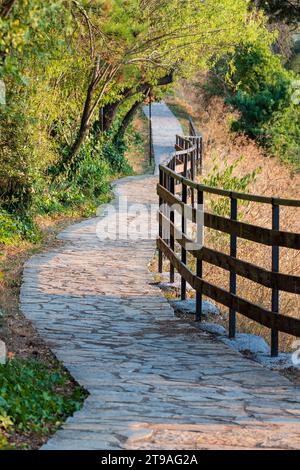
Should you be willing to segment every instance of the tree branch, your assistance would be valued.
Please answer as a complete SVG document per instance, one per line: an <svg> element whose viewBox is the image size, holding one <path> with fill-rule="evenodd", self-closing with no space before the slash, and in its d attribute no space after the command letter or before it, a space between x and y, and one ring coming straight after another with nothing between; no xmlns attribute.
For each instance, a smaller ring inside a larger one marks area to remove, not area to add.
<svg viewBox="0 0 300 470"><path fill-rule="evenodd" d="M12 9L17 2L17 0L2 0L2 4L0 7L0 17L3 18L7 18L7 17L10 13Z"/></svg>

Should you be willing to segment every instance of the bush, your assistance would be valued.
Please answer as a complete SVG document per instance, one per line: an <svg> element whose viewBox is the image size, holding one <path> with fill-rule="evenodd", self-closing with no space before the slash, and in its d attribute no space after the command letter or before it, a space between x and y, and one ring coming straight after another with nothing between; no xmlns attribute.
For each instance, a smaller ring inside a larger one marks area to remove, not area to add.
<svg viewBox="0 0 300 470"><path fill-rule="evenodd" d="M275 114L269 126L267 126L266 131L268 134L268 138L267 142L271 153L279 156L282 161L291 164L297 168L300 168L300 105L292 105Z"/></svg>
<svg viewBox="0 0 300 470"><path fill-rule="evenodd" d="M270 85L266 84L257 92L252 94L242 91L238 91L236 95L227 101L236 107L241 112L241 117L238 121L234 121L232 125L232 130L239 132L242 131L252 138L258 138L263 144L268 136L267 133L267 127L264 126L269 123L273 116L281 107L287 99L288 93L288 84L283 80L279 80L276 85Z"/></svg>
<svg viewBox="0 0 300 470"><path fill-rule="evenodd" d="M24 239L34 242L38 241L40 239L40 235L39 231L30 216L19 216L13 215L5 211L0 209L0 244L4 244L7 245L11 244L16 243Z"/></svg>
<svg viewBox="0 0 300 470"><path fill-rule="evenodd" d="M0 183L1 205L9 211L13 211L24 212L29 208L32 202L32 168L34 164L30 159L33 151L30 141L30 134L28 121L23 114L11 109L5 112L0 108L0 136L1 158Z"/></svg>
<svg viewBox="0 0 300 470"><path fill-rule="evenodd" d="M112 175L112 170L109 164L103 156L102 142L97 142L91 137L81 149L78 157L67 173L57 175L55 166L49 168L49 176L55 175L55 177L49 185L45 184L45 180L41 179L39 182L35 203L40 213L50 213L61 212L93 201L97 204L100 197L109 193L110 187L110 182Z"/></svg>
<svg viewBox="0 0 300 470"><path fill-rule="evenodd" d="M90 140L82 147L76 166L73 166L68 176L68 182L70 182L70 189L79 196L94 198L92 197L98 197L102 194L108 192L110 187L109 182L112 173L108 162L103 158L103 153L101 142L94 144L93 140Z"/></svg>
<svg viewBox="0 0 300 470"><path fill-rule="evenodd" d="M118 143L109 142L104 145L103 150L103 156L106 161L110 166L111 170L113 174L119 174L128 175L132 174L132 169L125 157L125 153L128 147L123 139L116 142Z"/></svg>
<svg viewBox="0 0 300 470"><path fill-rule="evenodd" d="M241 177L236 176L233 174L243 159L243 157L241 157L232 164L229 164L225 159L224 163L224 167L221 171L216 163L209 175L205 178L203 178L203 184L211 187L220 188L230 191L246 192L251 184L255 181L257 176L260 171L260 168ZM218 215L226 217L230 216L230 199L227 197L210 198L210 204L212 212ZM241 201L240 204L246 204Z"/></svg>
<svg viewBox="0 0 300 470"><path fill-rule="evenodd" d="M0 451L5 450L12 450L15 448L9 444L6 436L0 431Z"/></svg>
<svg viewBox="0 0 300 470"><path fill-rule="evenodd" d="M293 73L285 69L281 62L280 57L275 55L267 44L259 43L238 48L233 56L224 58L217 63L209 83L208 89L210 93L223 94L227 103L233 105L240 113L240 118L232 123L232 131L243 132L252 138L256 139L271 152L283 160L299 166L299 118L300 110L292 102L292 83L295 78Z"/></svg>
<svg viewBox="0 0 300 470"><path fill-rule="evenodd" d="M4 428L3 422L10 423L9 428L13 427L17 431L21 431L48 432L48 425L53 425L58 426L63 419L80 409L83 398L83 393L79 387L75 387L71 395L67 395L65 390L69 379L66 373L60 370L51 370L44 364L35 360L27 360L13 359L4 365L0 365L0 413L2 421L0 419L0 430Z"/></svg>
<svg viewBox="0 0 300 470"><path fill-rule="evenodd" d="M291 75L284 69L278 56L273 54L269 46L262 44L257 44L255 47L251 46L240 48L236 52L230 80L232 86L232 95L227 101L235 106L241 112L241 119L234 124L235 130L244 131L251 137L257 138L262 138L265 134L265 124L269 122L274 114L276 112L286 105L290 103Z"/></svg>

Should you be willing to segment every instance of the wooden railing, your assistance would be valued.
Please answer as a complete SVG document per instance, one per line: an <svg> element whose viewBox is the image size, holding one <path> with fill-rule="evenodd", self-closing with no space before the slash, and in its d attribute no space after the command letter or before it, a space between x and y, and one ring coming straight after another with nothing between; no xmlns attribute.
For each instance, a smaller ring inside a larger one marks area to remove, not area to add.
<svg viewBox="0 0 300 470"><path fill-rule="evenodd" d="M237 312L271 330L271 353L273 357L278 355L278 333L283 332L300 338L300 319L279 314L279 292L282 291L300 295L300 277L279 272L280 246L300 251L300 234L280 230L280 206L300 207L300 200L293 200L254 195L210 187L197 182L202 170L203 143L192 122L190 122L190 137L176 137L175 152L167 164L160 165L159 183L157 189L159 197L159 236L157 242L159 257L159 272L163 273L163 256L170 260L170 282L174 282L174 270L181 275L181 299L186 300L186 283L196 290L196 321L202 321L202 296L204 295L229 308L229 337L234 339L236 332L236 316ZM237 258L237 245L238 237L247 240L272 247L272 270L269 271L246 261ZM238 200L272 205L272 228L269 229L239 221L238 216ZM272 308L268 310L237 295L237 275L271 289L272 293L271 298ZM205 227L230 235L230 254L226 254L207 247L199 242L199 235ZM203 210L205 193L226 197L230 200L230 219ZM203 276L203 262L222 268L229 272L229 289L225 290L205 280ZM198 239L191 238L187 232L187 222L194 224ZM195 273L189 268L188 255L194 257L196 261ZM175 223L178 213L181 218L180 228Z"/></svg>

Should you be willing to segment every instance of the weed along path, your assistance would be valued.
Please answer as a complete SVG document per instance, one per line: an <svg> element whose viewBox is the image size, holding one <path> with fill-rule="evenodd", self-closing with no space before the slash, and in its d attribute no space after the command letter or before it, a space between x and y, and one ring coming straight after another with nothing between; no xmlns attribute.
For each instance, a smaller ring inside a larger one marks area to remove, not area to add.
<svg viewBox="0 0 300 470"><path fill-rule="evenodd" d="M123 196L121 211L122 229L128 221L130 238L114 239L114 226L118 197L111 208L103 207L99 216L70 227L60 235L62 244L49 252L33 257L25 266L21 300L22 310L72 375L90 393L82 409L66 421L63 427L48 442L42 449L218 449L265 448L300 449L300 390L279 374L265 369L258 364L243 357L194 325L175 317L172 309L152 280L147 266L154 252L155 240L145 236L145 226L139 237L134 225L141 225L142 204L148 208L156 201L157 176L128 177L117 182L115 188L116 196ZM163 136L168 134L169 142L174 141L174 130L180 126L170 111L166 120L165 105L154 105L153 129L163 129ZM161 148L169 146L164 139ZM111 235L110 239L104 236L105 231ZM165 122L172 122L169 128Z"/></svg>

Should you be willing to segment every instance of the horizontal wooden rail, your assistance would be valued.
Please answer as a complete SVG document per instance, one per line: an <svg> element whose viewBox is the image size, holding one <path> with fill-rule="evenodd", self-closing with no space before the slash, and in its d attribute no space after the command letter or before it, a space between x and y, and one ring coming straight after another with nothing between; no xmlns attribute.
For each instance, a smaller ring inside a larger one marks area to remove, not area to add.
<svg viewBox="0 0 300 470"><path fill-rule="evenodd" d="M220 231L224 233L236 235L238 237L251 241L269 246L278 246L300 250L300 234L296 234L288 232L279 231L275 231L246 223L229 219L209 213L204 213L204 225L209 228Z"/></svg>
<svg viewBox="0 0 300 470"><path fill-rule="evenodd" d="M275 287L282 291L296 294L300 294L300 277L281 273L276 273L272 272L248 262L235 258L231 256L203 246L201 249L189 250L191 255L195 258L199 258L203 261L226 270L231 271L240 276L250 280L266 287L271 288ZM196 245L196 242L184 234L161 212L159 212L162 222L169 230L175 241L181 246L185 248L188 246Z"/></svg>
<svg viewBox="0 0 300 470"><path fill-rule="evenodd" d="M184 264L178 259L176 255L169 247L164 240L158 238L157 242L157 246L167 257L178 272L193 289L201 291L205 295L219 303L220 303L242 314L248 318L257 322L266 327L284 332L288 334L300 337L300 320L295 318L269 311L244 299L230 293L198 277Z"/></svg>
<svg viewBox="0 0 300 470"><path fill-rule="evenodd" d="M224 233L236 235L237 237L269 246L279 246L293 249L300 250L300 234L296 234L282 231L276 231L243 222L231 220L231 219L205 212L204 215L204 226ZM193 222L197 223L197 210L184 203L177 197L172 194L158 183L157 190L158 195L169 205L179 205L184 210L186 210L187 217Z"/></svg>
<svg viewBox="0 0 300 470"><path fill-rule="evenodd" d="M159 272L163 270L163 255L170 261L170 282L174 282L174 268L181 275L181 300L186 299L186 282L196 291L196 320L202 320L202 296L205 295L229 308L229 337L234 338L236 331L236 312L271 329L271 356L278 356L278 332L282 332L295 336L300 336L300 320L279 313L279 295L280 291L300 295L300 276L280 273L280 247L300 251L300 233L287 232L280 229L280 206L300 208L300 200L271 197L226 190L205 185L198 182L196 176L202 173L203 141L192 122L190 122L190 136L176 136L175 152L167 163L159 167L160 179L157 189L160 201L159 220L159 236L157 244L159 252ZM187 221L191 222L197 229L198 234L206 228L229 235L230 250L229 255L205 246L200 246L187 236ZM271 271L238 258L238 238L271 247ZM267 204L271 209L272 215L269 228L263 227L238 220L238 201ZM271 290L270 301L272 307L268 310L238 295L237 275ZM203 262L221 268L229 273L229 286L228 291L210 283L203 279ZM204 210L204 203L207 196L214 195L227 198L230 203L230 218L208 212ZM196 269L194 274L188 267L188 254L196 259ZM175 226L175 212L181 215L181 230ZM180 255L175 252L179 244Z"/></svg>
<svg viewBox="0 0 300 470"><path fill-rule="evenodd" d="M231 197L236 199L245 200L251 202L256 202L268 204L272 204L282 206L296 207L300 207L300 200L279 198L273 197L263 196L226 190L212 187L201 184L183 177L176 172L165 166L161 165L162 171L173 178L178 182L186 184L188 187L211 194L227 197Z"/></svg>

